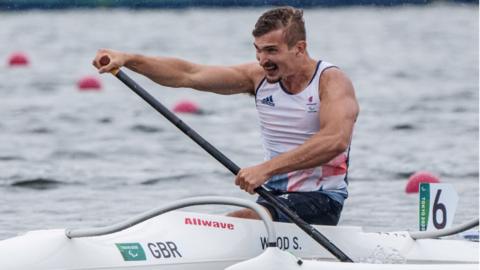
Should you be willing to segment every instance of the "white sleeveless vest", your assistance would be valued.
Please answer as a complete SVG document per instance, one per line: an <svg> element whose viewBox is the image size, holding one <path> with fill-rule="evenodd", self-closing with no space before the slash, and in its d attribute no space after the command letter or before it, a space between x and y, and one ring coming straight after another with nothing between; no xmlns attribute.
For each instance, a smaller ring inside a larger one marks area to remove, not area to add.
<svg viewBox="0 0 480 270"><path fill-rule="evenodd" d="M256 90L256 106L258 113L265 153L265 160L269 160L278 155L298 147L318 131L320 126L319 115L320 102L319 95L319 80L323 71L334 66L330 63L319 61L315 72L308 86L301 92L297 94L288 93L281 82L270 84L264 78ZM287 174L277 175L268 180L265 184L267 188L279 191L329 191L334 192L341 197L335 196L341 203L347 196L347 190L348 150L326 164L313 168L291 172Z"/></svg>

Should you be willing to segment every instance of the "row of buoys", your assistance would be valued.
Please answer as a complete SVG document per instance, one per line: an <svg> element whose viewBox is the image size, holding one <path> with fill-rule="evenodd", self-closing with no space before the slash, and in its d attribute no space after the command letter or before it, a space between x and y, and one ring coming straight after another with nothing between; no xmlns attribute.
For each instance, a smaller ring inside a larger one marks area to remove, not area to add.
<svg viewBox="0 0 480 270"><path fill-rule="evenodd" d="M92 90L97 91L101 90L102 86L101 82L100 81L97 77L93 76L87 76L80 78L77 82L77 86L79 90L83 91L87 91ZM12 68L25 67L29 65L30 64L30 60L27 54L22 52L13 52L8 58L8 66Z"/></svg>
<svg viewBox="0 0 480 270"><path fill-rule="evenodd" d="M408 180L405 190L406 193L419 193L419 183L440 183L439 178L429 172L424 171L420 171L411 175ZM94 76L86 76L77 81L77 85L78 89L83 91L90 90L98 91L102 89L102 84L98 78ZM202 112L198 105L192 101L186 100L182 100L174 105L173 111L177 113L182 113L199 114ZM24 53L20 52L16 52L11 54L8 60L8 65L11 67L20 67L29 65L30 61L28 56Z"/></svg>
<svg viewBox="0 0 480 270"><path fill-rule="evenodd" d="M83 91L100 91L102 88L102 84L99 78L95 76L84 76L77 81L77 86L78 90ZM8 66L12 68L26 67L30 65L30 60L27 54L23 52L13 52L8 58ZM198 105L194 102L188 100L184 100L175 104L173 108L173 112L181 113L200 114L201 110Z"/></svg>

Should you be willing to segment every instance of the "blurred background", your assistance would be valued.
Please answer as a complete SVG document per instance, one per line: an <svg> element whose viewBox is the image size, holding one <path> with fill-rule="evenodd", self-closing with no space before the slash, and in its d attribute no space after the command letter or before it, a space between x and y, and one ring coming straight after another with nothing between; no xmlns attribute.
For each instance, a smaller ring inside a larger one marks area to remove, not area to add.
<svg viewBox="0 0 480 270"><path fill-rule="evenodd" d="M230 173L110 74L99 75L91 64L98 48L109 48L151 55L174 56L205 64L228 65L256 61L251 32L258 17L271 6L288 4L304 8L309 52L313 58L332 62L344 70L352 79L361 108L352 143L349 179L349 197L345 204L340 224L362 226L367 230L418 230L418 194L405 194L408 179L414 172L427 171L439 178L441 182L453 184L460 197L454 225L478 216L479 206L479 123L478 2L471 1L359 0L331 1L327 0L257 1L238 0L226 1L205 0L165 1L72 1L0 0L0 240L33 229L101 226L110 224L176 199L202 195L224 195L254 200L255 196L248 195L237 188ZM263 153L253 97L247 95L223 96L184 89L172 89L160 86L132 72L126 72L170 109L197 107L178 114L182 119L241 167L254 165L262 161ZM198 210L222 214L233 209L212 205Z"/></svg>

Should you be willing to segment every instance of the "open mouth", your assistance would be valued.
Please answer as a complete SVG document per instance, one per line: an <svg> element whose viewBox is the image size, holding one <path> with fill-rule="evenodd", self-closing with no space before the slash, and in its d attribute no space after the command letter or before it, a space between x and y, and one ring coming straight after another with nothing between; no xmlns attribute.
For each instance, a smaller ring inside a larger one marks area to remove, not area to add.
<svg viewBox="0 0 480 270"><path fill-rule="evenodd" d="M263 67L265 71L268 71L266 72L271 73L277 70L278 68L278 66L276 64L272 63L266 63Z"/></svg>

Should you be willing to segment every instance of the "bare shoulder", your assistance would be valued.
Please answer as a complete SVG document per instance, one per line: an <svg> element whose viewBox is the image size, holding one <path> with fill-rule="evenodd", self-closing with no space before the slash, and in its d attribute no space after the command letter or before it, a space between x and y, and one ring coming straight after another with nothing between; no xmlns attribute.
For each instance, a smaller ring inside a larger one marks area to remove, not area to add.
<svg viewBox="0 0 480 270"><path fill-rule="evenodd" d="M320 99L326 110L330 109L335 111L336 114L343 115L355 122L360 110L352 82L343 71L337 68L330 68L324 71L320 79L319 95Z"/></svg>
<svg viewBox="0 0 480 270"><path fill-rule="evenodd" d="M263 70L260 65L256 62L248 62L250 63L239 64L241 65L234 66L234 68L240 71L251 80L251 81L255 87L256 88L260 83L263 79L265 75Z"/></svg>
<svg viewBox="0 0 480 270"><path fill-rule="evenodd" d="M338 68L332 67L324 70L320 78L319 87L319 92L320 98L328 96L350 96L355 98L354 88L352 82L344 72Z"/></svg>

